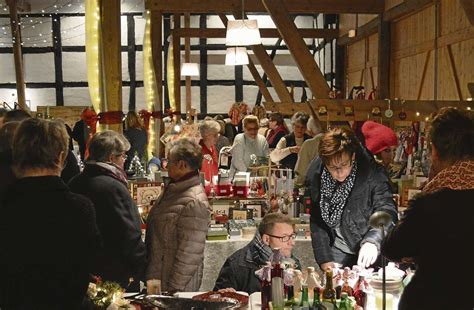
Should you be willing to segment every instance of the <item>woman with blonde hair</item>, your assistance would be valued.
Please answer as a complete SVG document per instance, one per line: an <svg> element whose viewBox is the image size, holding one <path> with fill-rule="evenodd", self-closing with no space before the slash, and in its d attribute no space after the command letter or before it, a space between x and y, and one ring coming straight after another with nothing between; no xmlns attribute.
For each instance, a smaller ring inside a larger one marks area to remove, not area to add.
<svg viewBox="0 0 474 310"><path fill-rule="evenodd" d="M128 167L136 152L141 162L147 162L146 157L146 150L148 141L147 132L141 120L138 115L135 111L128 111L125 121L125 126L124 135L130 143L130 148L127 152L127 159L125 163L125 168L129 168Z"/></svg>

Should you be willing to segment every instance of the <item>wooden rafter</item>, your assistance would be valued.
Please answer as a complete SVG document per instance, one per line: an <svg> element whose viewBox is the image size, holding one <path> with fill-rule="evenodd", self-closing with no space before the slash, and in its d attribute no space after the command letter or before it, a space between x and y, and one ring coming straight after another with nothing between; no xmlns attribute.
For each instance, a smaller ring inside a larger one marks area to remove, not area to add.
<svg viewBox="0 0 474 310"><path fill-rule="evenodd" d="M175 108L176 116L179 120L181 117L181 81L180 70L181 64L180 57L181 59L180 42L180 37L173 37L172 41L173 47L173 57L174 79L174 94ZM178 29L181 27L180 20L180 14L174 14L173 17L174 25L174 29Z"/></svg>
<svg viewBox="0 0 474 310"><path fill-rule="evenodd" d="M451 72L454 84L455 84L456 89L459 100L463 100L463 98L460 84L456 67L452 50L451 45L448 45L447 47L448 55L448 59L450 64Z"/></svg>
<svg viewBox="0 0 474 310"><path fill-rule="evenodd" d="M384 8L384 2L379 0L320 0L316 1L312 0L283 0L290 14L302 14L325 13L329 14L348 13L354 13L377 14L383 12ZM241 0L146 0L146 10L158 10L164 13L226 13L230 14L241 9ZM267 12L261 1L255 0L245 0L245 11L251 13L260 13Z"/></svg>
<svg viewBox="0 0 474 310"><path fill-rule="evenodd" d="M311 105L318 115L321 121L343 121L366 120L369 118L376 120L393 121L401 120L397 117L402 110L407 114L406 120L423 120L433 112L435 112L442 107L451 106L455 106L464 108L469 107L473 108L473 102L469 101L431 101L409 100L403 101L403 105L400 100L391 100L390 107L394 112L394 116L390 119L380 116L375 116L371 114L374 107L379 108L382 112L389 108L389 100L356 100L334 99L317 99L309 101ZM307 104L283 103L272 102L274 103L266 103L265 107L268 111L279 112L286 116L292 115L298 111L304 111L311 114L311 112ZM344 111L344 107L350 107L354 110L354 115L345 115ZM326 107L327 115L319 115L319 108L323 106Z"/></svg>
<svg viewBox="0 0 474 310"><path fill-rule="evenodd" d="M303 39L299 33L287 10L284 5L284 0L262 0L276 26L292 55L298 67L313 95L319 98L327 98L329 93L329 87L324 77L307 47Z"/></svg>
<svg viewBox="0 0 474 310"><path fill-rule="evenodd" d="M209 28L205 29L195 28L182 28L174 31L173 30L173 34L185 38L199 38L197 37L206 38L225 38L226 34L226 28ZM302 37L307 38L316 38L333 39L339 37L339 30L335 29L298 29L298 31ZM280 35L277 29L265 28L260 28L260 36L263 38L280 38Z"/></svg>

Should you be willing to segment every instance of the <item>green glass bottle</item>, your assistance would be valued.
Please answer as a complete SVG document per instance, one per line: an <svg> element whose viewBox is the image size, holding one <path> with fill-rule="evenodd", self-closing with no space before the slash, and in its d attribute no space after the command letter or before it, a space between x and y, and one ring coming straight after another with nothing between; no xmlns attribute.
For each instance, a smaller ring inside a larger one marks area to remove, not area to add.
<svg viewBox="0 0 474 310"><path fill-rule="evenodd" d="M352 306L351 302L348 297L348 295L346 292L342 292L341 295L341 299L340 304L338 309L341 310L354 310L354 308Z"/></svg>
<svg viewBox="0 0 474 310"><path fill-rule="evenodd" d="M320 289L316 287L315 289L314 287L314 295L313 306L312 306L314 310L320 310L324 309L321 303L320 298Z"/></svg>
<svg viewBox="0 0 474 310"><path fill-rule="evenodd" d="M333 272L333 270L326 271L326 281L325 286L322 292L322 305L329 309L334 309L336 305L336 291L333 286Z"/></svg>
<svg viewBox="0 0 474 310"><path fill-rule="evenodd" d="M285 307L290 307L294 305L296 305L294 293L294 287L293 285L289 285L288 287L287 285L287 298L285 303Z"/></svg>
<svg viewBox="0 0 474 310"><path fill-rule="evenodd" d="M308 286L305 284L303 284L302 289L302 295L300 305L303 309L309 309L310 305L309 301Z"/></svg>

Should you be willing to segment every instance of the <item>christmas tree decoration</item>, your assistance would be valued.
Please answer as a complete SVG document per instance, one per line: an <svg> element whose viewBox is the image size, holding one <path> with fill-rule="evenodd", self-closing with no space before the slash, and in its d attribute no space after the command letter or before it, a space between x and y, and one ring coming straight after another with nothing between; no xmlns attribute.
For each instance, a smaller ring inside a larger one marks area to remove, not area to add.
<svg viewBox="0 0 474 310"><path fill-rule="evenodd" d="M141 177L145 176L145 170L143 166L137 153L136 151L135 154L132 160L128 169L128 171L133 172L133 176L137 177Z"/></svg>

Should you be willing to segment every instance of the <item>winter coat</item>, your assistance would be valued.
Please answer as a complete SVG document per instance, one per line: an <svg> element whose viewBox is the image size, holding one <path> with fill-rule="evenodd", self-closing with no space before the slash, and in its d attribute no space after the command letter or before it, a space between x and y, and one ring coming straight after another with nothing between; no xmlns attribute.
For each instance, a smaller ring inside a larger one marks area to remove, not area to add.
<svg viewBox="0 0 474 310"><path fill-rule="evenodd" d="M158 199L148 216L146 242L148 254L148 264L146 274L146 279L160 279L163 291L198 291L202 280L205 242L210 218L210 206L198 175L194 175L189 178L168 185L165 189L162 196Z"/></svg>
<svg viewBox="0 0 474 310"><path fill-rule="evenodd" d="M103 248L95 265L94 271L106 281L114 281L120 283L123 287L127 287L132 276L136 280L143 279L146 262L145 246L141 237L141 222L137 207L131 197L126 184L109 173L105 172L96 165L86 164L83 172L72 179L69 185L72 191L84 195L93 201L96 210L98 227L103 239Z"/></svg>
<svg viewBox="0 0 474 310"><path fill-rule="evenodd" d="M368 153L361 149L356 152L357 170L354 185L346 202L341 218L341 223L340 227L341 233L350 250L357 254L361 245L366 242L374 243L379 249L382 236L379 229L371 228L368 223L370 216L377 211L386 211L391 215L394 223L397 221L397 212L388 178L382 166L378 165ZM312 245L316 261L320 264L333 261L331 250L335 240L335 230L329 227L324 221L321 215L320 202L321 197L320 193L321 177L323 169L323 164L320 157L311 162L307 173L306 182L310 194L312 206L311 211L311 220L310 224L312 236Z"/></svg>
<svg viewBox="0 0 474 310"><path fill-rule="evenodd" d="M57 176L24 177L13 183L6 194L5 203L0 209L0 309L78 309L84 299L89 282L89 274L92 270L92 263L100 248L101 243L92 202L85 197L72 193L63 181Z"/></svg>
<svg viewBox="0 0 474 310"><path fill-rule="evenodd" d="M472 278L474 271L474 257L472 249L474 242L474 189L461 190L443 189L434 193L420 194L415 199L410 201L409 206L400 222L387 236L382 245L382 254L391 260L400 261L405 257L413 258L417 266L415 274L411 281L405 289L401 298L399 309L473 309L474 303L472 296L474 289Z"/></svg>

